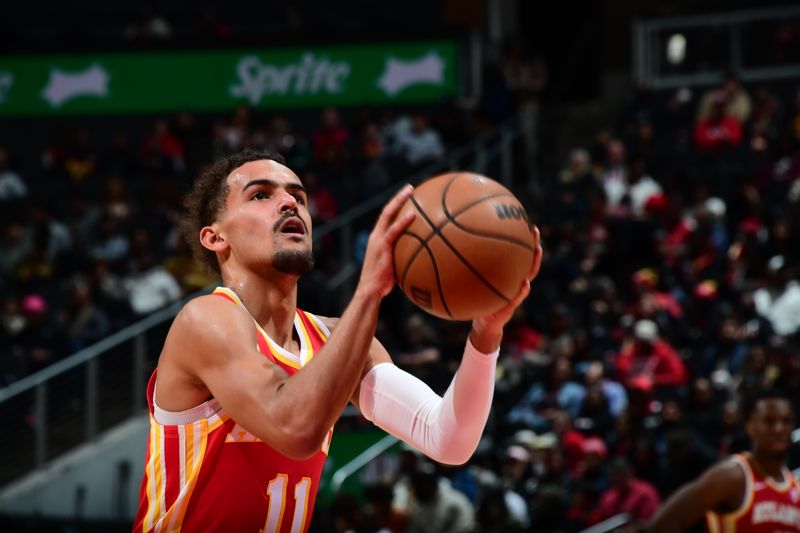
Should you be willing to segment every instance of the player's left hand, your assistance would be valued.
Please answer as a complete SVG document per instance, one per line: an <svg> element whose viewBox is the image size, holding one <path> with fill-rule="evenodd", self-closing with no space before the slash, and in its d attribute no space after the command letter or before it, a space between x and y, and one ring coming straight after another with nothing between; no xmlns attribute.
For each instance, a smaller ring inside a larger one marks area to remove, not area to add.
<svg viewBox="0 0 800 533"><path fill-rule="evenodd" d="M497 349L502 335L503 327L511 318L516 308L523 302L530 292L530 284L539 273L543 253L540 240L540 233L538 227L534 226L534 255L532 267L528 276L523 282L518 293L511 301L498 311L480 318L473 320L470 338L475 348L484 353L489 353Z"/></svg>

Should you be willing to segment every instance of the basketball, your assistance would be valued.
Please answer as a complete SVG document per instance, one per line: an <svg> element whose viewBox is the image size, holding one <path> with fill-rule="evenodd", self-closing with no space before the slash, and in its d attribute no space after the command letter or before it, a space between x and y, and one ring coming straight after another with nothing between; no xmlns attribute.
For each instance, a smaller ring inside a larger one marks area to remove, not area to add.
<svg viewBox="0 0 800 533"><path fill-rule="evenodd" d="M419 185L401 210L401 216L411 210L417 217L399 238L394 248L394 263L398 286L417 306L438 317L450 320L470 320L498 311L516 296L523 281L532 269L535 251L533 229L523 205L506 187L485 176L467 172L454 172L433 177Z"/></svg>

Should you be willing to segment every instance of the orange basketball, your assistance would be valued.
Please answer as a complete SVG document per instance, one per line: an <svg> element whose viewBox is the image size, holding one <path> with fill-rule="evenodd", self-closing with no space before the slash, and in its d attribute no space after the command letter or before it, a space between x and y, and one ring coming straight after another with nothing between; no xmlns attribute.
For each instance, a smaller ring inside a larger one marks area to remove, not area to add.
<svg viewBox="0 0 800 533"><path fill-rule="evenodd" d="M524 207L508 189L488 177L468 172L455 172L436 176L417 186L401 212L414 211L416 218L398 240L394 250L395 270L399 286L414 303L433 315L450 320L469 320L495 312L516 296L524 279L532 270L534 255L533 229Z"/></svg>

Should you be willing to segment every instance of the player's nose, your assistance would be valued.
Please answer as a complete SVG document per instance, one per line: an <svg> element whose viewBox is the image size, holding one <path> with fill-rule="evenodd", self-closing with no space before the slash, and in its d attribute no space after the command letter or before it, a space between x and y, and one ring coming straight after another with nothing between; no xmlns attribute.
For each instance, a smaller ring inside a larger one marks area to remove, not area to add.
<svg viewBox="0 0 800 533"><path fill-rule="evenodd" d="M279 194L280 194L279 201L279 211L282 213L289 210L296 210L298 205L297 200L294 196L287 191L282 189Z"/></svg>

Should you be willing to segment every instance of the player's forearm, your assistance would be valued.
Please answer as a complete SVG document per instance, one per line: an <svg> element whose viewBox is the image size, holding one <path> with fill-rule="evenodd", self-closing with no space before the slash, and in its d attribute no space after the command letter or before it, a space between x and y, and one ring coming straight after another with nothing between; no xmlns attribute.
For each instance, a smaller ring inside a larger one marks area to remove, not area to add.
<svg viewBox="0 0 800 533"><path fill-rule="evenodd" d="M333 425L352 396L361 376L370 345L374 337L381 298L373 293L357 291L338 323L336 328L320 351L302 370L284 382L279 392L279 400L289 414L287 422L296 434L304 435L312 449L317 442L321 443L327 432Z"/></svg>
<svg viewBox="0 0 800 533"><path fill-rule="evenodd" d="M503 333L503 329L499 327L484 326L479 319L473 322L469 338L473 346L479 351L486 354L494 352L499 348Z"/></svg>
<svg viewBox="0 0 800 533"><path fill-rule="evenodd" d="M377 365L362 379L359 400L359 404L364 416L389 433L403 440L437 461L452 464L460 464L468 460L476 448L485 427L492 401L497 353L481 353L473 346L468 345L458 371L444 397L440 397L419 379L388 363Z"/></svg>

